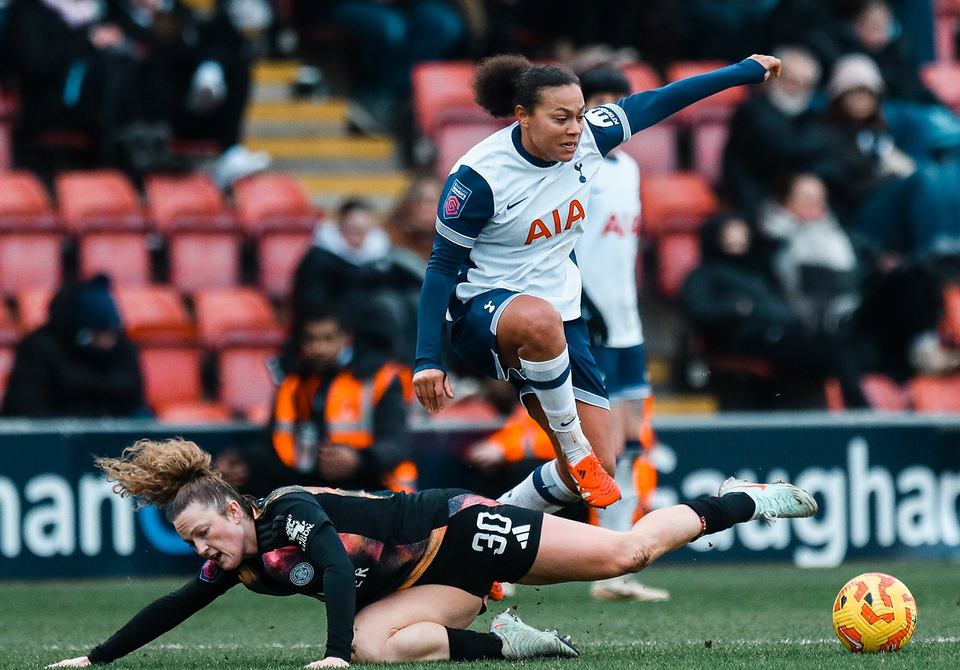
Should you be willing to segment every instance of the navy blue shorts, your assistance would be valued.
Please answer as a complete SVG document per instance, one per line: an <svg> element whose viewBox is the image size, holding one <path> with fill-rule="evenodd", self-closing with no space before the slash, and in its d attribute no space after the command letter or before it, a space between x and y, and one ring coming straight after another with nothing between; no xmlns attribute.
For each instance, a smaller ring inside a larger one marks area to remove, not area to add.
<svg viewBox="0 0 960 670"><path fill-rule="evenodd" d="M521 294L507 289L495 289L477 296L462 305L454 300L449 311L453 320L450 331L452 344L456 352L467 364L493 378L508 381L514 386L520 396L533 392L520 370L502 367L497 352L497 325L504 309L510 302ZM600 370L591 351L587 329L583 319L579 318L573 321L563 322L571 365L572 382L576 399L588 404L608 409L610 405Z"/></svg>
<svg viewBox="0 0 960 670"><path fill-rule="evenodd" d="M651 393L651 389L646 361L644 344L632 347L620 348L612 348L601 346L594 347L594 357L603 375L603 382L613 403L647 398Z"/></svg>

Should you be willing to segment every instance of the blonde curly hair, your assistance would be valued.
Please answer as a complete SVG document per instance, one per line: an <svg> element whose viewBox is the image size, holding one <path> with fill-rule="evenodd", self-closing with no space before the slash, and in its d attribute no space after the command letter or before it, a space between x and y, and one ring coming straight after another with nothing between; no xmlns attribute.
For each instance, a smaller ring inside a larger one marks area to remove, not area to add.
<svg viewBox="0 0 960 670"><path fill-rule="evenodd" d="M133 498L138 509L148 505L166 508L166 517L172 521L189 505L196 502L225 514L229 501L238 501L245 510L250 507L244 497L222 478L213 466L211 455L200 448L196 443L179 437L160 441L143 439L124 449L119 458L99 457L94 462L115 484L112 490L122 496Z"/></svg>

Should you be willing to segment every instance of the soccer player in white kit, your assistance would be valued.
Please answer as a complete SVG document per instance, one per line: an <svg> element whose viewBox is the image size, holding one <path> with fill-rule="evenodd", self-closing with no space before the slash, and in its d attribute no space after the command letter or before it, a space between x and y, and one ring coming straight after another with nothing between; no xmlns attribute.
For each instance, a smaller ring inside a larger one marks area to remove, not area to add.
<svg viewBox="0 0 960 670"><path fill-rule="evenodd" d="M760 82L779 71L779 59L756 54L738 64L624 98L617 103L586 110L577 78L567 70L551 65L533 65L520 56L497 56L478 65L473 86L477 102L495 117L515 115L517 122L480 142L457 162L446 182L438 208L436 238L420 297L416 369L413 383L418 400L430 411L440 411L454 394L439 357L443 325L449 321L451 342L459 357L479 370L514 384L532 417L552 436L558 459L541 466L500 500L505 503L551 512L581 498L594 507L607 507L621 497L612 475L615 463L608 399L590 348L580 306L580 275L573 250L586 221L590 189L607 153L636 133L696 101L730 87Z"/></svg>

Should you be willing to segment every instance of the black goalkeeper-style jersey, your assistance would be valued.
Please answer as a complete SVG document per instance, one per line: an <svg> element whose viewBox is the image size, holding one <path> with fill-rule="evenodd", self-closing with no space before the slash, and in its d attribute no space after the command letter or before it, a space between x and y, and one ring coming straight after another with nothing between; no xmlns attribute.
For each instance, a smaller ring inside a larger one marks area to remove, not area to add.
<svg viewBox="0 0 960 670"><path fill-rule="evenodd" d="M148 604L107 641L93 649L88 656L92 663L109 663L169 631L240 582L254 592L279 596L302 594L325 600L327 613L327 655L350 661L355 611L390 593L412 586L432 563L443 539L448 519L466 507L489 502L482 496L458 489L435 489L409 495L387 491L373 493L325 488L285 487L258 501L254 513L259 555L244 561L236 570L224 571L211 561L205 562L197 576L183 587Z"/></svg>

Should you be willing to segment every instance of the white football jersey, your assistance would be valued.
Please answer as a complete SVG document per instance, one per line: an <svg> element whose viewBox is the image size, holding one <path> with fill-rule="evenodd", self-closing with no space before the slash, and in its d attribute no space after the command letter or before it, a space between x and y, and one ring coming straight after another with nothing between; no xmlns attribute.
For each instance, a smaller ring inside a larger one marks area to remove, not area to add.
<svg viewBox="0 0 960 670"><path fill-rule="evenodd" d="M604 154L630 138L631 130L624 111L618 105L612 104L588 110L577 150L572 161L548 163L530 155L521 145L519 125L515 123L483 140L460 159L451 172L438 211L437 232L451 242L471 249L461 273L455 296L462 302L496 288L504 288L544 299L556 307L565 322L580 318L581 279L573 251L587 221L591 183L604 161Z"/></svg>
<svg viewBox="0 0 960 670"><path fill-rule="evenodd" d="M633 159L621 150L604 160L592 184L588 214L590 222L585 228L576 248L584 290L603 317L608 334L605 346L623 348L640 345L644 342L639 314L635 271L641 211L639 167Z"/></svg>

